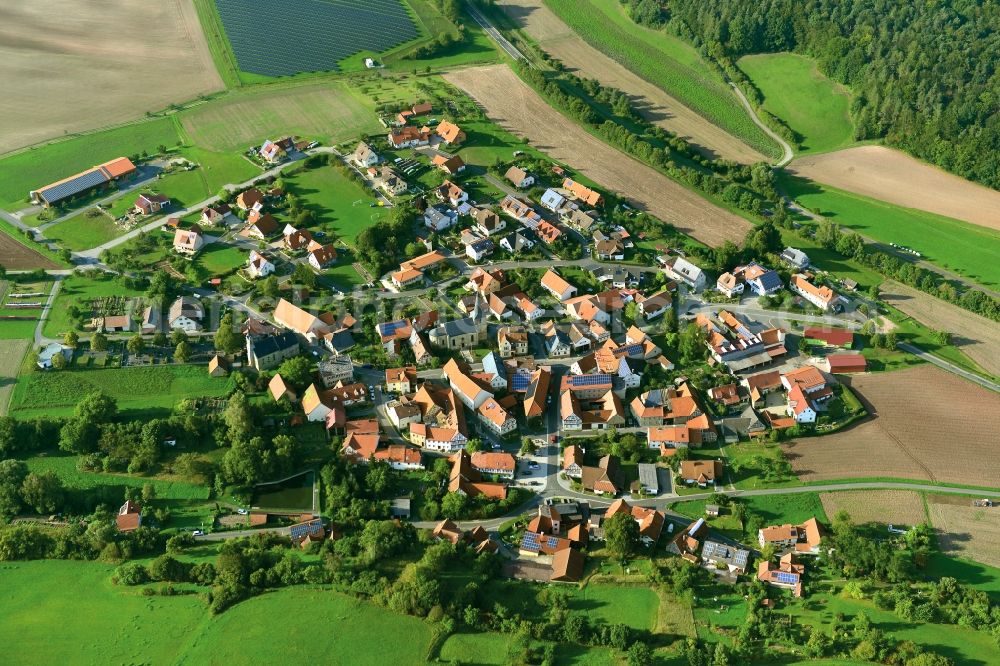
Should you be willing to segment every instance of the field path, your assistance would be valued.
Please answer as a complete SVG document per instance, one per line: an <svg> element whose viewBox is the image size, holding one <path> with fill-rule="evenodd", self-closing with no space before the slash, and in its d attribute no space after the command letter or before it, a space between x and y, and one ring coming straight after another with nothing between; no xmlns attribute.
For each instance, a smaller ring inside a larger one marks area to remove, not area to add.
<svg viewBox="0 0 1000 666"><path fill-rule="evenodd" d="M789 173L851 192L897 205L926 211L960 220L991 229L1000 230L1000 193L920 161L900 151L880 146L860 146L828 153L797 158L786 168Z"/></svg>
<svg viewBox="0 0 1000 666"><path fill-rule="evenodd" d="M614 191L661 220L670 223L680 231L710 246L718 246L727 240L739 243L752 226L749 221L715 205L650 167L635 160L595 137L551 107L506 65L491 65L482 67L462 69L445 74L447 80L474 98L485 110L488 116L506 130L529 140L533 146L558 161L567 164L603 187Z"/></svg>
<svg viewBox="0 0 1000 666"><path fill-rule="evenodd" d="M747 111L754 123L759 127L770 137L782 147L782 156L775 166L782 167L789 163L794 158L794 153L791 145L775 132L760 119L747 98L739 87L730 81L730 84L741 103Z"/></svg>
<svg viewBox="0 0 1000 666"><path fill-rule="evenodd" d="M591 46L539 0L497 0L497 5L532 39L546 52L563 63L568 70L579 76L596 80L605 85L619 89L631 97L635 111L647 120L685 139L710 157L721 157L743 163L766 161L766 157L743 142L703 117L657 86L640 77L599 50Z"/></svg>

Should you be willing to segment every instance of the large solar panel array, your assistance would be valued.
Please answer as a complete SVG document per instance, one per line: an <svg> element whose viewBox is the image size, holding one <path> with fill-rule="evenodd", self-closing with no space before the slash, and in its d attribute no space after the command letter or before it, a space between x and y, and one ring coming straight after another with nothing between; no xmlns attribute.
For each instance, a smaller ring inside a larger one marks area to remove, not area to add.
<svg viewBox="0 0 1000 666"><path fill-rule="evenodd" d="M220 16L240 69L246 72L271 76L287 76L305 72L336 70L338 61L362 51L383 52L419 36L417 29L400 0L216 0Z"/></svg>
<svg viewBox="0 0 1000 666"><path fill-rule="evenodd" d="M575 375L570 377L569 380L572 385L578 387L591 386L609 383L613 382L611 376L607 374L591 374L589 375Z"/></svg>
<svg viewBox="0 0 1000 666"><path fill-rule="evenodd" d="M40 191L40 194L50 203L54 203L80 193L109 181L109 179L102 170L96 168L81 174L71 179Z"/></svg>

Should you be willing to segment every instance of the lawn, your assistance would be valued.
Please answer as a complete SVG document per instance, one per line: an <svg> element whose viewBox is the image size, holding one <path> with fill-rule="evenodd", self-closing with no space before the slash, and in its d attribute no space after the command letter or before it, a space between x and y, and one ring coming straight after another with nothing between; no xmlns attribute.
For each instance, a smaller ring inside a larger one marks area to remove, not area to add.
<svg viewBox="0 0 1000 666"><path fill-rule="evenodd" d="M144 152L155 153L160 145L171 147L178 143L178 135L171 118L156 118L108 130L78 136L23 151L0 159L0 208L17 209L27 205L28 191L67 177L101 163L122 156L134 156Z"/></svg>
<svg viewBox="0 0 1000 666"><path fill-rule="evenodd" d="M377 202L372 192L346 177L337 167L325 166L311 169L304 169L284 179L287 189L298 197L305 207L316 212L319 228L352 246L361 230L388 216L390 209L371 205Z"/></svg>
<svg viewBox="0 0 1000 666"><path fill-rule="evenodd" d="M92 299L119 296L128 297L141 296L142 292L127 288L110 275L98 272L92 272L85 275L69 275L63 281L46 320L43 332L46 337L59 337L66 332L76 327L69 311L70 306L75 306L87 312Z"/></svg>
<svg viewBox="0 0 1000 666"><path fill-rule="evenodd" d="M4 646L5 662L20 664L84 663L97 664L167 664L176 661L179 651L202 626L208 613L203 601L196 596L152 597L141 596L139 588L117 588L110 581L114 566L92 562L60 561L32 561L1 564L0 569L0 641Z"/></svg>
<svg viewBox="0 0 1000 666"><path fill-rule="evenodd" d="M11 399L10 414L19 418L29 418L42 416L61 417L71 415L76 404L89 392L99 390L116 399L120 410L149 413L153 411L168 411L180 400L186 398L222 396L230 389L230 380L210 377L203 365L171 365L151 367L69 370L49 372L35 372L19 377Z"/></svg>
<svg viewBox="0 0 1000 666"><path fill-rule="evenodd" d="M850 95L846 90L821 73L812 58L790 53L776 53L745 56L736 63L748 76L764 96L763 108L783 121L803 138L798 152L802 153L831 151L852 145L854 128L849 116Z"/></svg>
<svg viewBox="0 0 1000 666"><path fill-rule="evenodd" d="M198 277L196 284L214 277L222 277L232 273L247 262L247 251L239 248L216 243L207 246L193 259L193 265Z"/></svg>
<svg viewBox="0 0 1000 666"><path fill-rule="evenodd" d="M572 596L569 606L571 610L579 611L591 618L610 623L623 623L634 629L643 630L651 630L655 628L659 602L656 592L648 587L600 585L591 584L581 589L571 588Z"/></svg>
<svg viewBox="0 0 1000 666"><path fill-rule="evenodd" d="M513 638L510 634L482 633L470 634L460 633L449 636L440 649L440 659L445 662L484 665L482 666L509 664L508 654ZM556 666L611 666L619 662L610 648L589 648L581 646L560 644L556 647ZM545 643L536 642L537 646Z"/></svg>
<svg viewBox="0 0 1000 666"><path fill-rule="evenodd" d="M931 557L927 568L924 573L929 580L935 581L946 576L952 577L964 584L988 594L995 603L1000 603L1000 569L967 559L948 556L937 551Z"/></svg>
<svg viewBox="0 0 1000 666"><path fill-rule="evenodd" d="M739 499L747 507L748 524L751 517L759 516L765 526L788 523L799 524L810 518L814 517L825 523L827 519L818 493L796 493L780 495L748 496ZM754 539L755 534L741 535L739 526L728 511L719 517L707 521L729 537L737 539L743 538ZM704 508L708 502L704 500L692 500L674 503L671 508L681 514L694 519L705 517Z"/></svg>
<svg viewBox="0 0 1000 666"><path fill-rule="evenodd" d="M311 661L332 663L423 664L431 641L431 625L418 618L396 614L383 608L324 589L297 587L271 592L241 603L207 622L182 645L174 661L179 664L293 663ZM279 617L288 620L275 623Z"/></svg>
<svg viewBox="0 0 1000 666"><path fill-rule="evenodd" d="M148 483L155 487L157 500L206 500L209 496L209 487L180 481L137 476L80 471L77 467L78 456L68 456L54 455L29 458L26 462L30 470L37 473L52 471L57 474L67 487L84 490L104 486L115 486L141 488Z"/></svg>
<svg viewBox="0 0 1000 666"><path fill-rule="evenodd" d="M729 87L709 66L694 47L668 33L639 26L630 19L618 0L545 0L545 4L587 42L638 75L661 88L698 113L765 154L777 155L777 146L756 126Z"/></svg>
<svg viewBox="0 0 1000 666"><path fill-rule="evenodd" d="M805 207L820 213L842 226L850 228L883 243L896 243L922 253L924 259L988 286L1000 287L1000 233L985 228L926 212L900 207L780 173L778 181L783 190Z"/></svg>
<svg viewBox="0 0 1000 666"><path fill-rule="evenodd" d="M83 251L99 246L124 234L126 230L119 226L109 217L95 208L88 208L65 220L45 230L44 234L46 238L72 251ZM130 194L121 199L130 198ZM130 200L126 207L132 205Z"/></svg>
<svg viewBox="0 0 1000 666"><path fill-rule="evenodd" d="M17 339L22 339L33 340L33 337L37 322L33 320L15 320L13 321L0 321L0 340Z"/></svg>

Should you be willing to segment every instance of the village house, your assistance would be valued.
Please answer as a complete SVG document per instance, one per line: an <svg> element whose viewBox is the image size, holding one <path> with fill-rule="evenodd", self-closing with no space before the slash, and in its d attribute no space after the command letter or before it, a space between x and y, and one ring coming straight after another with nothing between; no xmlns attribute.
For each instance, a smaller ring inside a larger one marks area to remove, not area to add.
<svg viewBox="0 0 1000 666"><path fill-rule="evenodd" d="M758 563L757 579L761 581L776 587L791 590L796 597L801 597L803 593L801 578L805 571L805 564L798 563L793 553L787 553L781 557L778 564L768 561L762 561Z"/></svg>
<svg viewBox="0 0 1000 666"><path fill-rule="evenodd" d="M538 223L534 230L535 233L542 242L548 245L552 244L562 235L562 231L559 228L548 222L543 220Z"/></svg>
<svg viewBox="0 0 1000 666"><path fill-rule="evenodd" d="M742 294L744 291L745 284L742 279L729 272L725 272L719 276L717 280L716 289L729 298Z"/></svg>
<svg viewBox="0 0 1000 666"><path fill-rule="evenodd" d="M797 273L791 276L789 286L790 290L802 297L811 304L823 311L838 311L843 309L842 300L832 289L826 286L819 286L810 281L812 277L806 274Z"/></svg>
<svg viewBox="0 0 1000 666"><path fill-rule="evenodd" d="M466 317L461 319L445 322L433 328L428 331L428 339L431 344L442 348L455 350L479 347L486 338L487 332L486 322L477 320L471 317Z"/></svg>
<svg viewBox="0 0 1000 666"><path fill-rule="evenodd" d="M696 484L700 487L704 487L721 482L724 468L722 461L716 460L685 460L681 462L679 474L682 481L688 485L692 485Z"/></svg>
<svg viewBox="0 0 1000 666"><path fill-rule="evenodd" d="M541 366L531 372L528 378L528 382L523 401L523 409L526 420L540 418L544 413L549 400L549 388L551 380L551 370L549 366ZM518 389L517 383L512 381L514 391Z"/></svg>
<svg viewBox="0 0 1000 666"><path fill-rule="evenodd" d="M484 482L480 471L473 467L470 455L464 450L459 450L451 458L452 467L448 487L449 492L457 492L472 498L483 496L492 499L507 499L507 486L502 483Z"/></svg>
<svg viewBox="0 0 1000 666"><path fill-rule="evenodd" d="M832 374L838 374L861 373L867 371L867 360L862 354L856 353L842 353L840 354L829 354L825 359L827 370Z"/></svg>
<svg viewBox="0 0 1000 666"><path fill-rule="evenodd" d="M288 152L294 149L294 139L289 136L276 142L269 140L265 140L258 152L259 156L266 162L270 164L279 163L287 157Z"/></svg>
<svg viewBox="0 0 1000 666"><path fill-rule="evenodd" d="M433 231L443 231L455 225L458 220L458 215L453 211L442 205L428 206L425 210L423 216L425 226Z"/></svg>
<svg viewBox="0 0 1000 666"><path fill-rule="evenodd" d="M533 248L536 242L531 230L521 229L508 234L501 239L500 244L502 248L513 254L524 252Z"/></svg>
<svg viewBox="0 0 1000 666"><path fill-rule="evenodd" d="M338 255L336 248L332 243L322 245L318 244L311 245L308 254L308 262L311 267L318 271L326 268L337 261Z"/></svg>
<svg viewBox="0 0 1000 666"><path fill-rule="evenodd" d="M259 372L271 369L279 365L285 360L299 354L300 349L298 336L293 331L287 331L276 334L260 336L246 335L248 365Z"/></svg>
<svg viewBox="0 0 1000 666"><path fill-rule="evenodd" d="M207 226L217 226L224 223L227 217L231 215L231 209L228 204L219 202L202 210L200 221L201 224Z"/></svg>
<svg viewBox="0 0 1000 666"><path fill-rule="evenodd" d="M750 555L750 550L735 547L731 545L721 543L716 541L706 540L703 545L701 555L703 566L712 573L719 574L723 572L734 576L747 574Z"/></svg>
<svg viewBox="0 0 1000 666"><path fill-rule="evenodd" d="M683 282L695 292L702 290L706 284L706 277L704 273L701 269L682 257L674 255L669 257L659 257L657 258L667 275L673 279Z"/></svg>
<svg viewBox="0 0 1000 666"><path fill-rule="evenodd" d="M186 296L180 296L172 303L168 311L167 324L170 329L179 329L189 333L202 330L202 321L204 317L204 308L201 302L194 298Z"/></svg>
<svg viewBox="0 0 1000 666"><path fill-rule="evenodd" d="M545 337L545 345L547 356L551 358L557 358L570 356L572 349L571 341L566 333L555 325L554 321L550 321L542 325L542 331Z"/></svg>
<svg viewBox="0 0 1000 666"><path fill-rule="evenodd" d="M596 211L584 211L577 208L565 208L559 212L560 220L566 225L584 234L588 233L591 227L600 219Z"/></svg>
<svg viewBox="0 0 1000 666"><path fill-rule="evenodd" d="M475 262L480 262L488 256L492 255L495 249L493 241L488 238L476 238L465 246L467 256Z"/></svg>
<svg viewBox="0 0 1000 666"><path fill-rule="evenodd" d="M249 215L247 221L248 223L242 232L245 237L261 240L267 240L278 231L279 225L276 219L269 213L261 214L255 211Z"/></svg>
<svg viewBox="0 0 1000 666"><path fill-rule="evenodd" d="M252 250L248 256L247 267L246 271L248 276L253 279L257 279L265 277L272 274L275 269L275 265L262 254L256 250Z"/></svg>
<svg viewBox="0 0 1000 666"><path fill-rule="evenodd" d="M664 314L672 305L672 294L667 290L663 290L638 302L638 311L647 319L654 319Z"/></svg>
<svg viewBox="0 0 1000 666"><path fill-rule="evenodd" d="M598 207L603 205L603 198L601 194L594 190L585 186L584 185L569 178L565 178L561 187L567 191L577 200L582 202L591 207Z"/></svg>
<svg viewBox="0 0 1000 666"><path fill-rule="evenodd" d="M517 421L516 417L512 412L505 408L494 398L490 398L477 409L477 415L480 422L489 430L496 435L503 437L513 432L517 429Z"/></svg>
<svg viewBox="0 0 1000 666"><path fill-rule="evenodd" d="M368 168L368 173L373 179L376 187L386 193L389 197L394 197L404 193L408 190L408 184L393 168L387 165L383 165L379 170L374 167Z"/></svg>
<svg viewBox="0 0 1000 666"><path fill-rule="evenodd" d="M780 277L776 271L766 268L755 262L752 262L745 266L738 267L733 273L742 278L750 287L753 292L759 296L763 296L770 295L779 291L784 287Z"/></svg>
<svg viewBox="0 0 1000 666"><path fill-rule="evenodd" d="M511 166L505 174L505 178L512 183L515 188L522 189L528 188L535 184L535 178L526 171L517 166Z"/></svg>
<svg viewBox="0 0 1000 666"><path fill-rule="evenodd" d="M498 204L501 212L520 222L530 229L534 229L542 220L541 215L530 206L527 202L509 195L508 195Z"/></svg>
<svg viewBox="0 0 1000 666"><path fill-rule="evenodd" d="M236 198L236 203L238 208L244 211L259 210L263 205L264 199L264 195L259 189L252 187L240 193Z"/></svg>
<svg viewBox="0 0 1000 666"><path fill-rule="evenodd" d="M133 209L135 213L148 216L161 211L164 208L170 205L170 199L162 194L144 193L139 195L134 204Z"/></svg>
<svg viewBox="0 0 1000 666"><path fill-rule="evenodd" d="M620 513L630 515L639 526L639 536L644 545L653 547L659 539L665 523L665 515L655 509L629 505L624 499L619 499L611 504L605 515L605 520L609 520Z"/></svg>
<svg viewBox="0 0 1000 666"><path fill-rule="evenodd" d="M789 247L786 247L780 255L781 259L794 268L800 270L804 270L808 268L810 264L810 260L807 254L797 249Z"/></svg>
<svg viewBox="0 0 1000 666"><path fill-rule="evenodd" d="M474 229L484 236L487 237L504 230L506 227L506 221L493 211L485 208L480 208L473 213Z"/></svg>
<svg viewBox="0 0 1000 666"><path fill-rule="evenodd" d="M577 479L581 478L584 459L584 451L579 445L569 445L563 451L563 457L562 470L568 477Z"/></svg>
<svg viewBox="0 0 1000 666"><path fill-rule="evenodd" d="M392 129L388 135L387 138L391 146L396 149L407 148L415 148L421 146L425 146L430 143L431 133L428 127L403 126L405 127Z"/></svg>
<svg viewBox="0 0 1000 666"><path fill-rule="evenodd" d="M600 459L597 466L581 466L580 482L583 489L597 494L614 496L621 492L622 485L619 459L613 455L606 455Z"/></svg>
<svg viewBox="0 0 1000 666"><path fill-rule="evenodd" d="M499 355L503 358L526 355L529 349L528 335L527 330L519 326L503 326L498 329L497 336Z"/></svg>
<svg viewBox="0 0 1000 666"><path fill-rule="evenodd" d="M289 224L283 230L283 245L285 249L291 252L298 252L306 249L313 240L312 234L309 230L303 229L298 229Z"/></svg>
<svg viewBox="0 0 1000 666"><path fill-rule="evenodd" d="M572 285L560 276L553 269L548 269L543 275L541 279L541 286L544 288L558 300L563 302L577 295L577 288Z"/></svg>
<svg viewBox="0 0 1000 666"><path fill-rule="evenodd" d="M449 175L454 175L460 173L465 170L466 166L463 160L457 155L449 157L439 153L432 158L432 164L440 170Z"/></svg>
<svg viewBox="0 0 1000 666"><path fill-rule="evenodd" d="M516 459L512 454L504 452L476 452L471 455L470 461L473 468L482 474L487 474L513 480L516 467Z"/></svg>
<svg viewBox="0 0 1000 666"><path fill-rule="evenodd" d="M467 202L469 198L468 192L456 184L449 180L445 180L434 191L437 198L443 202L446 202L457 209ZM471 212L471 206L467 209Z"/></svg>
<svg viewBox="0 0 1000 666"><path fill-rule="evenodd" d="M446 145L456 145L460 144L466 140L466 134L458 125L446 120L442 120L434 131Z"/></svg>
<svg viewBox="0 0 1000 666"><path fill-rule="evenodd" d="M814 516L801 524L786 524L761 528L758 532L758 542L761 548L769 545L773 546L779 551L791 550L799 554L818 554L823 536L823 528Z"/></svg>
<svg viewBox="0 0 1000 666"><path fill-rule="evenodd" d="M362 169L366 169L373 166L379 162L380 158L371 146L364 141L360 141L351 156L351 161L357 166Z"/></svg>
<svg viewBox="0 0 1000 666"><path fill-rule="evenodd" d="M560 193L557 190L549 188L542 195L539 200L542 207L554 212L559 212L566 202L566 198Z"/></svg>
<svg viewBox="0 0 1000 666"><path fill-rule="evenodd" d="M205 245L205 239L200 231L193 228L189 230L177 230L174 235L173 244L173 250L179 254L187 256L193 256L199 252Z"/></svg>

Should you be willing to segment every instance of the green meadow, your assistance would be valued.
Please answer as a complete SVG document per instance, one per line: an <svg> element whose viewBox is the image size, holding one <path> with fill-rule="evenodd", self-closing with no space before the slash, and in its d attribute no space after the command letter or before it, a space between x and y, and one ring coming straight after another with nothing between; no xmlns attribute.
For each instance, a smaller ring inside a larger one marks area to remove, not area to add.
<svg viewBox="0 0 1000 666"><path fill-rule="evenodd" d="M777 53L746 56L739 60L738 64L764 96L763 109L782 120L803 138L799 153L826 152L853 145L853 125L849 116L850 96L844 89L819 71L815 61L808 57L790 53Z"/></svg>
<svg viewBox="0 0 1000 666"><path fill-rule="evenodd" d="M664 31L653 30L634 23L617 0L545 0L545 4L588 43L648 81L660 87L689 107L764 154L778 155L778 147L751 119L729 87L709 66L696 49Z"/></svg>
<svg viewBox="0 0 1000 666"><path fill-rule="evenodd" d="M352 246L361 231L388 216L390 209L375 205L376 201L371 191L346 177L337 167L326 166L310 169L304 169L284 178L286 185L302 202L306 207L316 211L318 227L329 234L333 235Z"/></svg>
<svg viewBox="0 0 1000 666"><path fill-rule="evenodd" d="M900 207L785 174L779 174L778 181L784 191L806 208L816 211L840 225L854 230L885 244L894 243L908 247L921 253L922 258L984 285L995 287L1000 286L1000 232L927 212Z"/></svg>

